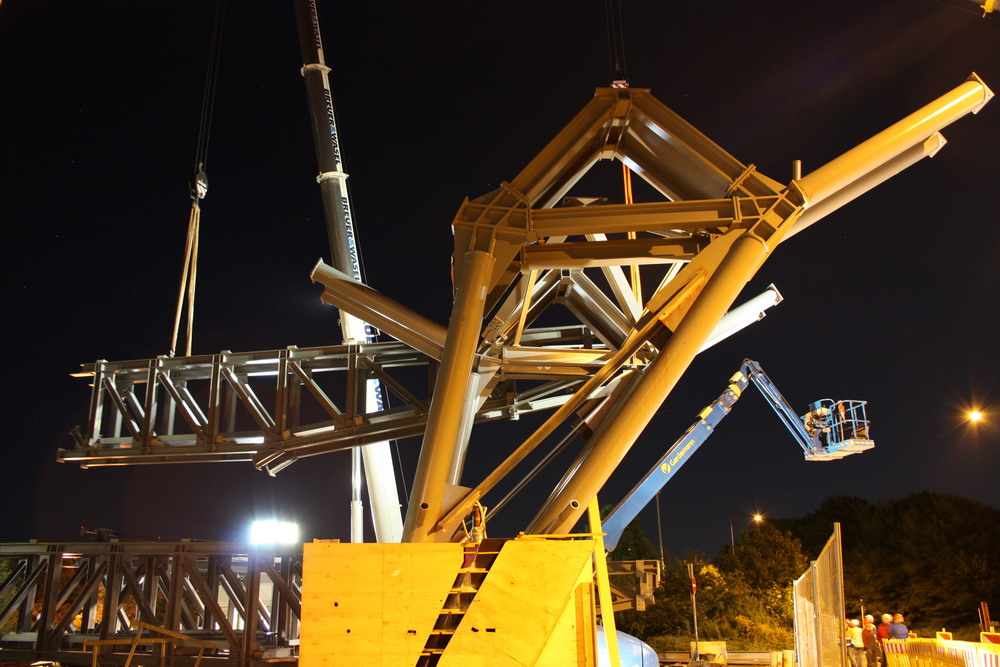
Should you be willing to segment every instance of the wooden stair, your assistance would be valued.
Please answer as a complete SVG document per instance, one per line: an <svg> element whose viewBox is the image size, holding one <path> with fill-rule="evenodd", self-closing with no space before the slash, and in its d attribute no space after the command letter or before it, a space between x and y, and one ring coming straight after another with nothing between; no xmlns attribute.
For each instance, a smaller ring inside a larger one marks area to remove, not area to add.
<svg viewBox="0 0 1000 667"><path fill-rule="evenodd" d="M464 565L457 571L457 576L417 663L417 667L435 667L443 654L451 638L458 628L496 558L505 540L487 538L480 543L467 545Z"/></svg>

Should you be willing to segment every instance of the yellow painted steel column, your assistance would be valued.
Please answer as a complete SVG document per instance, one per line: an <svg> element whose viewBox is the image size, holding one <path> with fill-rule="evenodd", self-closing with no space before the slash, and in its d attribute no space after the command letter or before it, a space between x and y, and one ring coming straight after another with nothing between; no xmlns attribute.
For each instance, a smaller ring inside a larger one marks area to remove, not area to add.
<svg viewBox="0 0 1000 667"><path fill-rule="evenodd" d="M846 187L856 180L970 112L976 112L994 96L992 92L977 75L972 74L966 82L852 149L793 183L805 198L807 206L814 204Z"/></svg>
<svg viewBox="0 0 1000 667"><path fill-rule="evenodd" d="M469 382L479 338L488 284L495 260L490 254L474 250L465 253L458 276L456 296L446 338L442 361L435 385L404 528L403 541L408 542L434 541L433 531L444 510L442 503L454 451L460 438L462 414L468 397Z"/></svg>
<svg viewBox="0 0 1000 667"><path fill-rule="evenodd" d="M914 145L896 157L864 175L847 186L823 199L817 204L805 210L781 241L786 241L793 236L844 205L850 202L926 157L933 157L944 145L947 140L939 133L935 133L924 141Z"/></svg>
<svg viewBox="0 0 1000 667"><path fill-rule="evenodd" d="M571 531L586 507L618 465L687 368L714 328L770 251L761 238L745 233L733 246L697 300L685 316L665 347L620 401L621 408L606 420L590 440L590 452L574 474L536 517L527 529L527 533L558 534Z"/></svg>
<svg viewBox="0 0 1000 667"><path fill-rule="evenodd" d="M605 634L606 645L608 650L609 662L612 667L620 667L621 663L617 638L617 633L607 565L606 553L600 516L599 504L596 495L589 504L587 510L591 533L596 534L594 556L594 565L600 604L600 611Z"/></svg>

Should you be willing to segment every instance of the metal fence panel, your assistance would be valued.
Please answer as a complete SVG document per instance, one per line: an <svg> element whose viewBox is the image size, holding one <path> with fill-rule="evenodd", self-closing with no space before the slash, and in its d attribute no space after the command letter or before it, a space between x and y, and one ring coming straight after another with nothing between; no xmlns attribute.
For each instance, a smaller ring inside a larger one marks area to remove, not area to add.
<svg viewBox="0 0 1000 667"><path fill-rule="evenodd" d="M795 629L798 667L826 667L846 665L845 629L843 613L844 605L840 526L834 523L834 532L817 559L810 564L810 569L794 582L793 590L795 611Z"/></svg>

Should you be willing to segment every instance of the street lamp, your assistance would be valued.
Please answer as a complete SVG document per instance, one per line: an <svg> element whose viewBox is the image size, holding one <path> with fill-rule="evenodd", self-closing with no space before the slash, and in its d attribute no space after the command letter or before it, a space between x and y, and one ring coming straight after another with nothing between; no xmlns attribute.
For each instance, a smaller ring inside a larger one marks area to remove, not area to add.
<svg viewBox="0 0 1000 667"><path fill-rule="evenodd" d="M759 524L764 519L763 515L759 513L753 514L728 514L731 540L731 547L735 549L735 543L733 523L733 517L737 517L752 520L755 524Z"/></svg>

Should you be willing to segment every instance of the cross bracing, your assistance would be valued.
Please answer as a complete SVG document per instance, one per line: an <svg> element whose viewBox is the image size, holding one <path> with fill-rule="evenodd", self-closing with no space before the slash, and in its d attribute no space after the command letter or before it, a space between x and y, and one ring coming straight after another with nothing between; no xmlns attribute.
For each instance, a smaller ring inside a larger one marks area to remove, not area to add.
<svg viewBox="0 0 1000 667"><path fill-rule="evenodd" d="M137 621L214 647L201 663L264 664L283 648L297 643L301 618L302 554L298 547L281 550L223 542L113 542L36 542L24 544L0 544L0 557L12 560L11 572L0 584L0 625L11 629L1 637L6 660L46 658L80 665L84 642L103 642L101 664L110 658L112 639L133 636ZM192 656L170 654L168 665L197 664ZM160 657L136 655L133 664L164 664Z"/></svg>
<svg viewBox="0 0 1000 667"><path fill-rule="evenodd" d="M58 451L58 459L92 466L201 462L249 461L272 470L301 457L344 449L354 445L419 435L423 431L428 403L427 391L436 361L404 345L396 342L276 350L118 362L99 361L85 366L77 376L92 380L90 419L84 431L74 431L77 447ZM523 341L527 345L512 347L494 360L505 383L478 411L476 421L487 421L545 409L564 400L570 387L591 370L605 353L589 332L579 326L533 330ZM367 379L377 377L392 396L394 405L376 413L365 413L360 400ZM516 390L514 382L535 380ZM580 346L559 350L555 344Z"/></svg>

